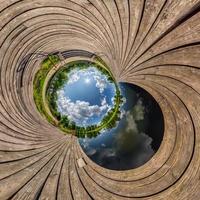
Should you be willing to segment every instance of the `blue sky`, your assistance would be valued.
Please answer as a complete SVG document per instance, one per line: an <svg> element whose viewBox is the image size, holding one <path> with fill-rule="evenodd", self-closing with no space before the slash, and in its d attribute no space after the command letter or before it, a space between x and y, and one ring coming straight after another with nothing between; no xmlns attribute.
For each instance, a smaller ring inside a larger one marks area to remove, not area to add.
<svg viewBox="0 0 200 200"><path fill-rule="evenodd" d="M69 80L65 83L62 89L57 92L58 96L57 104L58 106L58 110L62 115L66 115L79 126L86 126L99 123L108 110L114 105L112 100L115 94L115 84L108 82L107 77L103 74L96 68L91 66L90 68L80 70L76 68L70 72L68 76Z"/></svg>

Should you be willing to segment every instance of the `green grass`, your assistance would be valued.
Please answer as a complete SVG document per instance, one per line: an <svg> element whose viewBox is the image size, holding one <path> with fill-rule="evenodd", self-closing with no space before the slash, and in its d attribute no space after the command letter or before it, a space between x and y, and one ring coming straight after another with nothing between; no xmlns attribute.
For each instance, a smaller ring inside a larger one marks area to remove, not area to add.
<svg viewBox="0 0 200 200"><path fill-rule="evenodd" d="M33 95L36 106L38 110L41 114L43 116L51 123L55 125L55 121L49 115L46 111L44 105L44 101L42 95L43 88L45 80L47 76L47 75L54 65L60 61L58 56L51 55L46 58L46 59L42 61L41 66L41 67L36 74L34 79L33 86Z"/></svg>
<svg viewBox="0 0 200 200"><path fill-rule="evenodd" d="M116 99L114 108L106 115L99 126L90 127L88 130L82 130L85 128L76 126L72 128L72 127L64 125L61 117L57 110L57 106L55 102L57 98L55 91L61 87L64 83L67 78L67 76L61 73L68 73L75 67L82 69L87 68L87 62L77 63L76 61L69 64L62 70L60 70L61 74L59 78L55 82L53 77L46 87L49 88L49 84L53 81L53 82L54 87L50 89L54 92L50 94L47 89L45 101L43 98L43 92L45 80L49 72L55 64L60 61L58 56L50 55L41 63L41 67L36 74L34 79L33 86L33 94L35 103L38 110L41 114L44 117L52 124L56 126L61 130L66 133L75 135L79 137L85 137L85 135L92 137L98 135L100 130L104 128L110 128L114 127L119 117L120 109L120 105L122 101L119 89L114 78L112 74L107 67L108 66L102 67L106 64L101 62L103 60L98 60L95 66L111 80L115 85L118 92L116 94ZM56 118L51 117L45 109L46 103L49 108L51 113Z"/></svg>

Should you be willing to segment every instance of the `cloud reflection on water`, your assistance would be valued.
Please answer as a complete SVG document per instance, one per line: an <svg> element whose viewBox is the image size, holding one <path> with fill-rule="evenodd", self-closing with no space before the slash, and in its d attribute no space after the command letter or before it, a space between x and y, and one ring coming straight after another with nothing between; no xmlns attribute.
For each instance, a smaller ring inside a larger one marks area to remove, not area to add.
<svg viewBox="0 0 200 200"><path fill-rule="evenodd" d="M150 103L147 105L143 98L142 91L141 90L139 94L135 92L135 100L134 104L131 109L125 110L123 117L119 122L117 127L111 130L104 131L103 133L95 138L89 139L80 139L80 144L82 145L83 149L90 158L98 164L106 168L117 170L126 170L136 168L142 165L148 161L156 152L152 146L153 138L146 131L150 126L155 126L154 121L153 124L149 123L151 117L153 117L149 115L149 110L151 110L151 105L154 100L149 96L146 98ZM155 111L155 115L160 119L160 123L164 123L163 122L162 114L160 109L157 104L157 111L154 106ZM162 138L162 130L159 130ZM127 101L128 104L131 101ZM127 105L123 106L127 108Z"/></svg>

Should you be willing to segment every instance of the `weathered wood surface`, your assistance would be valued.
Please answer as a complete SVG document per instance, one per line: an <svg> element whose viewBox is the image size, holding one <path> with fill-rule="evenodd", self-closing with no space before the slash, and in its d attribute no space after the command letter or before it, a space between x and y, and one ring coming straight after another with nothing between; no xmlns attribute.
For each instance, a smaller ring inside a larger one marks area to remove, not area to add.
<svg viewBox="0 0 200 200"><path fill-rule="evenodd" d="M75 200L95 199L100 200L124 200L129 199L152 200L200 200L200 194L200 39L200 0L194 0L51 0L0 0L0 200L12 199ZM151 93L160 105L164 114L165 126L164 138L159 150L149 162L137 169L125 171L114 171L105 169L92 162L83 152L74 136L65 136L57 129L45 121L37 111L33 100L32 89L33 78L40 65L42 58L31 60L23 70L17 70L20 62L27 54L40 51L48 52L61 51L69 52L61 58L70 59L70 56L80 56L83 51L83 57L95 54L101 57L111 69L117 80L130 82L139 85ZM81 158L85 161L86 166L80 167L76 161Z"/></svg>

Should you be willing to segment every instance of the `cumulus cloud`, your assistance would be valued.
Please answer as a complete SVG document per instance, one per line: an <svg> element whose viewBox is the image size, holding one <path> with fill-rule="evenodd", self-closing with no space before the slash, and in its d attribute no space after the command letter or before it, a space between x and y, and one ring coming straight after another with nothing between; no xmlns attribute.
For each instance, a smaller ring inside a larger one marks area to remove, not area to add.
<svg viewBox="0 0 200 200"><path fill-rule="evenodd" d="M78 101L72 102L69 98L65 96L64 91L65 90L62 90L58 91L58 97L59 97L57 101L58 109L59 112L63 114L61 115L67 115L69 119L75 122L80 125L86 123L88 119L94 116L99 116L101 113L109 108L109 106L106 101L106 98L104 97L101 102L101 106L95 105L90 105L90 103L89 102L77 100Z"/></svg>
<svg viewBox="0 0 200 200"><path fill-rule="evenodd" d="M134 115L131 115L129 111L128 113L127 111L126 116L127 125L126 130L127 132L132 131L136 133L138 133L138 130L136 122L133 116Z"/></svg>
<svg viewBox="0 0 200 200"><path fill-rule="evenodd" d="M80 79L80 76L78 72L76 71L72 71L69 75L69 77L68 84L72 84L76 82Z"/></svg>
<svg viewBox="0 0 200 200"><path fill-rule="evenodd" d="M74 102L68 97L66 96L64 88L57 92L58 98L57 102L58 110L62 115L67 115L69 119L77 123L77 125L86 125L92 118L93 117L100 116L104 111L108 112L112 107L112 105L109 105L106 100L105 95L104 97L101 101L101 105L92 105L88 102L86 101L82 101L78 100ZM92 66L86 69L80 70L75 69L70 72L68 76L68 80L67 84L71 85L72 84L80 80L81 79L85 80L88 78L94 81L95 81L95 85L97 89L98 89L100 93L103 93L105 88L110 84L107 80L106 76L102 75L102 73Z"/></svg>
<svg viewBox="0 0 200 200"><path fill-rule="evenodd" d="M106 146L103 142L101 145L102 147L106 147Z"/></svg>
<svg viewBox="0 0 200 200"><path fill-rule="evenodd" d="M107 148L103 150L101 156L104 157L108 157L106 158L111 157L117 156L116 155L116 151L115 153L114 149L110 148Z"/></svg>
<svg viewBox="0 0 200 200"><path fill-rule="evenodd" d="M150 137L146 134L140 131L138 125L138 121L143 120L144 120L145 112L145 108L143 104L141 99L139 99L134 107L131 111L126 112L126 124L125 122L126 127L124 132L123 134L119 134L117 138L116 138L120 150L120 144L122 149L122 147L126 147L128 152L134 151L134 149L137 149L136 154L135 152L132 157L131 154L129 158L130 160L130 164L135 167L139 166L143 164L148 160L149 160L154 153L154 151L151 146L152 142L152 138Z"/></svg>
<svg viewBox="0 0 200 200"><path fill-rule="evenodd" d="M92 156L98 151L96 149L92 149L92 148L88 150L87 153L88 156Z"/></svg>
<svg viewBox="0 0 200 200"><path fill-rule="evenodd" d="M94 77L92 78L96 81L96 85L95 86L99 89L100 93L103 93L105 88L106 88L108 83L107 78L106 76L102 75L100 71L97 70L93 67L91 67L86 70L83 69L81 72L77 70L76 69L70 72L69 77L68 84L72 84L76 82L82 77Z"/></svg>
<svg viewBox="0 0 200 200"><path fill-rule="evenodd" d="M96 81L96 86L100 91L100 93L103 93L104 90L107 86L108 81L105 79L107 78L105 78L100 75L97 75L97 73L94 77L94 78Z"/></svg>
<svg viewBox="0 0 200 200"><path fill-rule="evenodd" d="M144 120L145 118L144 106L141 99L139 99L131 111L125 112L125 116L120 125L117 133L113 134L113 138L111 133L111 140L106 137L102 140L100 144L95 143L95 147L93 144L94 139L90 140L84 140L84 142L88 144L83 144L86 150L86 154L92 158L95 162L104 167L111 169L126 169L135 168L140 166L145 163L151 158L154 153L152 146L152 138L148 135L143 132L138 123L140 121Z"/></svg>
<svg viewBox="0 0 200 200"><path fill-rule="evenodd" d="M122 99L123 103L123 106L127 101L127 100L124 96Z"/></svg>
<svg viewBox="0 0 200 200"><path fill-rule="evenodd" d="M120 108L120 119L121 119L126 115L126 111L122 108Z"/></svg>
<svg viewBox="0 0 200 200"><path fill-rule="evenodd" d="M135 106L134 106L132 111L128 111L123 115L126 115L126 124L127 122L126 130L127 132L131 131L135 133L138 133L139 131L137 127L137 121L143 120L144 118L144 109L145 109L143 105L142 106L142 101L140 100L138 100Z"/></svg>
<svg viewBox="0 0 200 200"><path fill-rule="evenodd" d="M134 107L133 111L134 115L134 119L138 121L141 120L145 119L144 118L145 107L142 105L142 101L140 98L137 102L137 103Z"/></svg>
<svg viewBox="0 0 200 200"><path fill-rule="evenodd" d="M142 141L142 145L139 149L140 154L138 156L134 156L136 157L131 161L133 162L135 166L139 166L143 164L151 158L154 153L154 149L153 151L151 144L152 144L152 138L147 135L143 133L141 133L140 136L140 140Z"/></svg>

